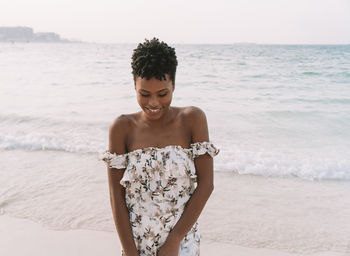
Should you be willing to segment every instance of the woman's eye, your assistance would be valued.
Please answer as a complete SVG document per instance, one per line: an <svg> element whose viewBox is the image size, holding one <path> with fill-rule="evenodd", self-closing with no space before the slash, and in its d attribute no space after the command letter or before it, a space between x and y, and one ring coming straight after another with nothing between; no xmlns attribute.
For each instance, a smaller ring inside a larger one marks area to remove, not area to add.
<svg viewBox="0 0 350 256"><path fill-rule="evenodd" d="M139 94L143 97L149 97L149 95L141 94Z"/></svg>
<svg viewBox="0 0 350 256"><path fill-rule="evenodd" d="M167 94L166 92L165 94L161 94L158 96L163 97L167 95Z"/></svg>

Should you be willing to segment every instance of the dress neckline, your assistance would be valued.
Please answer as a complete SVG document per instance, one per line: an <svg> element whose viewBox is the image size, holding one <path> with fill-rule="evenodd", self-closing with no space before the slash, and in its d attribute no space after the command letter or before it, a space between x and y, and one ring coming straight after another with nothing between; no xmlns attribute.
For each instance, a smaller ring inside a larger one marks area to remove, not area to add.
<svg viewBox="0 0 350 256"><path fill-rule="evenodd" d="M104 152L108 153L107 152L112 155L119 156L127 156L131 154L146 152L155 151L160 151L168 149L175 149L180 150L187 153L195 149L198 145L207 144L213 144L209 141L205 141L201 142L197 142L191 143L189 148L183 147L180 145L173 145L175 144L165 146L163 147L155 147L151 146L147 147L139 148L123 154L112 153L107 150Z"/></svg>
<svg viewBox="0 0 350 256"><path fill-rule="evenodd" d="M191 146L195 144L196 143L192 143L191 145L190 143L190 148L186 148L181 146L182 145L169 145L162 147L154 147L152 146L140 148L133 150L121 155L126 155L138 152L147 151L158 150L156 151L165 150L169 148L173 148L178 149L185 151L188 151L192 149Z"/></svg>

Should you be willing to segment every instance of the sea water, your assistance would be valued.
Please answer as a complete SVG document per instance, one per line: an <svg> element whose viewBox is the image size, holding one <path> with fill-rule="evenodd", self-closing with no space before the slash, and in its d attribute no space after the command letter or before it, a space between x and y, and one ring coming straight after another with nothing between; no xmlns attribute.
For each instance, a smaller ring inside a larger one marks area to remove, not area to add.
<svg viewBox="0 0 350 256"><path fill-rule="evenodd" d="M0 213L37 220L52 228L60 229L81 228L113 231L113 224L108 203L105 167L97 159L98 153L108 148L108 126L120 114L139 111L131 73L130 61L132 52L137 44L41 44L23 43L8 44L2 43L0 50ZM280 180L279 186L285 182L293 189L295 179L300 180L301 184L319 184L325 193L341 195L349 193L350 166L350 45L277 45L234 44L230 45L175 45L179 64L172 106L197 106L205 111L209 125L210 139L221 151L215 159L215 170L236 177L261 177L265 182L271 178ZM259 246L259 241L247 230L245 242L226 236L227 240L240 244ZM348 233L344 230L333 235L338 247L350 246L339 238ZM350 208L349 202L338 198L337 208L343 204L347 213ZM235 194L234 188L226 185L224 193ZM288 241L283 240L274 247L283 249ZM239 228L239 215L230 228ZM214 239L219 233L212 232L205 235ZM338 182L339 186L328 186L329 182ZM316 199L318 190L314 189L311 193ZM309 251L313 248L305 246L300 250ZM296 244L292 249L300 248Z"/></svg>
<svg viewBox="0 0 350 256"><path fill-rule="evenodd" d="M315 46L239 45L175 45L179 62L173 106L195 105L203 109L207 115L210 131L210 138L222 151L215 161L216 169L268 176L295 176L308 179L331 179L350 180L350 46ZM139 111L131 74L130 59L134 45L74 44L0 44L0 79L1 83L0 106L0 148L6 150L51 150L69 152L73 154L95 153L107 148L108 125L120 114Z"/></svg>

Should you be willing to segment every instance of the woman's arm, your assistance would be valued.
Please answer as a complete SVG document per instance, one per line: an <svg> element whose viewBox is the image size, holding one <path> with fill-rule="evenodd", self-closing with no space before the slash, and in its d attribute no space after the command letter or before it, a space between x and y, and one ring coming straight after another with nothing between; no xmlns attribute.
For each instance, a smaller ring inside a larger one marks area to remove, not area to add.
<svg viewBox="0 0 350 256"><path fill-rule="evenodd" d="M207 154L205 154L195 158L195 165L197 176L197 186L195 191L187 203L182 215L168 236L167 240L160 250L158 256L168 255L177 255L179 248L179 244L184 237L190 230L197 220L201 213L214 188L213 181L213 158ZM192 142L198 142L209 141L208 127L206 117L204 112L198 108L191 107L191 117L190 119L192 124Z"/></svg>
<svg viewBox="0 0 350 256"><path fill-rule="evenodd" d="M108 167L108 176L110 196L110 201L114 220L119 237L121 243L126 256L139 256L133 237L132 231L129 219L129 216L125 201L125 191L124 187L120 183L120 181L123 176L125 169L117 169ZM125 142L125 136L127 129L128 122L125 116L121 116L110 126L109 133L109 150L111 153L122 154L126 153Z"/></svg>

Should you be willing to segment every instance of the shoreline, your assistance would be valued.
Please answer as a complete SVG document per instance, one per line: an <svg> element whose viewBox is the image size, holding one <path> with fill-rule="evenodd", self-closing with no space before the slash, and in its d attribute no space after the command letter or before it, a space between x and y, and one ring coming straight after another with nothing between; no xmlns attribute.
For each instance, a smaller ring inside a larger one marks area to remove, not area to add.
<svg viewBox="0 0 350 256"><path fill-rule="evenodd" d="M90 256L100 255L102 252L104 256L120 255L121 246L116 232L86 230L82 229L72 230L54 230L48 229L37 223L27 219L22 219L9 216L5 214L0 216L0 239L3 243L0 247L0 255L23 256L21 255L49 256L75 256L79 255ZM350 255L350 253L340 253L327 251L311 254L297 254L262 248L254 248L244 247L222 242L214 242L202 239L201 248L201 255L204 256L216 255L225 256L237 255L242 256L304 256L308 255L319 256L345 256Z"/></svg>
<svg viewBox="0 0 350 256"><path fill-rule="evenodd" d="M201 255L224 255L261 255L268 251L267 255L332 255L343 256L345 252L350 256L349 232L350 218L350 188L348 182L330 181L311 181L293 177L288 178L268 177L253 175L238 175L230 172L216 171L214 180L215 188L199 219L200 231L202 236ZM42 151L29 152L25 151L6 151L2 152L1 171L5 186L1 187L0 200L0 239L7 247L0 247L0 255L22 255L19 250L31 251L35 255L53 255L47 251L59 251L65 256L60 247L74 255L81 255L77 251L86 252L87 255L96 255L101 248L109 248L105 254L119 255L120 248L110 207L107 176L105 166L90 154L73 154L64 152ZM42 254L33 251L31 245L47 252ZM94 247L87 250L83 244ZM20 243L25 249L15 247ZM9 253L1 253L5 248Z"/></svg>

